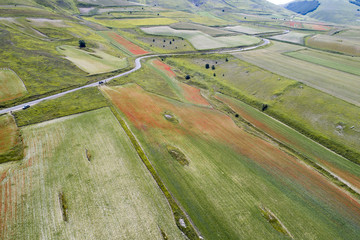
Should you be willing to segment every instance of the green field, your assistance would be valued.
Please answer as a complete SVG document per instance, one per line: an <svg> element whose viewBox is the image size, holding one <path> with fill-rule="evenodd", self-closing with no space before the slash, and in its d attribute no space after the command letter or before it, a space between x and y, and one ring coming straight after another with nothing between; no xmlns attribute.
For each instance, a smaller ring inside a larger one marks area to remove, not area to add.
<svg viewBox="0 0 360 240"><path fill-rule="evenodd" d="M0 69L0 102L8 101L24 95L25 95L27 91L25 85L16 73L9 69Z"/></svg>
<svg viewBox="0 0 360 240"><path fill-rule="evenodd" d="M319 90L323 91L344 100L357 105L360 106L360 101L357 88L358 90L360 87L360 77L333 69L331 69L283 55L282 53L304 49L301 47L283 43L275 42L273 45L265 49L245 52L233 55L241 59L278 74L304 83Z"/></svg>
<svg viewBox="0 0 360 240"><path fill-rule="evenodd" d="M298 152L302 153L313 161L323 166L331 171L339 177L352 185L356 189L360 189L360 166L353 163L325 148L321 145L315 143L311 140L298 132L260 111L240 101L221 94L217 94L216 97L220 100L227 104L237 113L243 118L261 130L289 146Z"/></svg>
<svg viewBox="0 0 360 240"><path fill-rule="evenodd" d="M213 55L208 57L179 57L167 58L166 62L170 65L190 75L192 83L203 88L213 89L244 101L257 109L261 109L262 104L266 103L270 105L268 113L286 123L315 140L320 142L338 153L342 154L353 161L358 163L359 150L360 126L358 121L360 114L360 108L338 98L290 79L284 77L265 70L243 61L239 61L228 56L228 62L225 56L217 55ZM206 63L210 66L214 65L215 70L205 68ZM241 53L242 57L251 52ZM291 60L292 58L278 54ZM357 76L351 75L352 79ZM233 71L236 67L237 71ZM215 78L212 74L216 74ZM300 62L304 61L296 60Z"/></svg>
<svg viewBox="0 0 360 240"><path fill-rule="evenodd" d="M360 75L360 57L352 57L334 54L317 51L308 49L297 51L284 53L285 55L309 62L323 66L335 69L341 71L357 75Z"/></svg>
<svg viewBox="0 0 360 240"><path fill-rule="evenodd" d="M89 111L107 106L107 104L101 93L99 92L97 88L93 87L91 88L87 88L71 93L65 95L58 98L44 101L37 104L25 110L17 111L13 112L16 122L18 126L24 126L42 122L65 116Z"/></svg>
<svg viewBox="0 0 360 240"><path fill-rule="evenodd" d="M0 67L10 68L20 77L24 84L28 93L15 99L0 103L2 108L6 106L13 105L22 102L27 102L39 97L67 89L72 88L107 77L109 74L90 76L71 62L63 57L56 49L60 45L78 46L79 39L85 39L88 47L99 50L111 55L123 57L122 52L111 46L108 41L100 36L86 24L80 24L75 21L66 21L66 24L72 27L37 28L43 31L45 29L45 33L58 38L59 39L50 39L46 38L42 39L27 34L14 28L5 26L1 26L0 35L0 53L2 57L0 59ZM25 26L29 27L32 26L31 21ZM44 22L49 20L41 18Z"/></svg>
<svg viewBox="0 0 360 240"><path fill-rule="evenodd" d="M273 145L238 128L229 117L215 110L182 103L148 93L134 85L104 89L114 103L122 112L133 132L137 137L154 167L173 195L184 208L204 238L215 239L238 239L240 235L245 239L286 239L286 235L277 231L262 214L261 208L270 209L294 238L316 238L320 239L335 238L354 238L359 227L354 212L358 207L351 208L342 190L335 190L325 179ZM190 164L184 166L169 154L167 146L174 146L184 154ZM171 123L162 116L164 111L170 112L180 121ZM342 222L345 223L340 230L336 226Z"/></svg>
<svg viewBox="0 0 360 240"><path fill-rule="evenodd" d="M6 172L5 179L1 181L0 204L2 224L1 239L37 239L41 238L54 239L68 239L72 238L81 239L162 239L163 233L170 239L184 239L176 225L171 211L167 202L162 193L141 161L126 134L108 108L104 108L95 111L58 119L27 127L22 129L26 147L25 158L20 162L0 166L1 177Z"/></svg>
<svg viewBox="0 0 360 240"><path fill-rule="evenodd" d="M124 68L128 66L128 62L127 62L126 58L119 58L106 53L97 49L90 49L87 51L80 49L76 47L64 45L56 48L62 54L66 56L65 58L72 62L81 69L86 72L90 74L95 74L109 72Z"/></svg>
<svg viewBox="0 0 360 240"><path fill-rule="evenodd" d="M309 35L309 34L297 32L291 31L291 32L281 35L271 37L271 39L278 40L286 42L301 44L304 44L304 38Z"/></svg>
<svg viewBox="0 0 360 240"><path fill-rule="evenodd" d="M200 31L190 30L177 30L172 28L168 26L161 26L158 27L141 28L145 33L154 35L169 36L174 36L181 37L188 40L196 49L201 50L232 47L254 45L260 42L261 40L257 38L251 36L243 35L231 36L217 37L213 37Z"/></svg>

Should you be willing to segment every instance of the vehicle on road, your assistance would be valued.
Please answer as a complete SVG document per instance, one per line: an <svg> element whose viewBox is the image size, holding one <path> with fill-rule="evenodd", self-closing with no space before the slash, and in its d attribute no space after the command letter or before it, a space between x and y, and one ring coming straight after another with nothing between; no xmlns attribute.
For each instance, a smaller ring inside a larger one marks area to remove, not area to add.
<svg viewBox="0 0 360 240"><path fill-rule="evenodd" d="M31 105L25 105L25 107L24 105L22 109L24 110L31 107L29 106Z"/></svg>

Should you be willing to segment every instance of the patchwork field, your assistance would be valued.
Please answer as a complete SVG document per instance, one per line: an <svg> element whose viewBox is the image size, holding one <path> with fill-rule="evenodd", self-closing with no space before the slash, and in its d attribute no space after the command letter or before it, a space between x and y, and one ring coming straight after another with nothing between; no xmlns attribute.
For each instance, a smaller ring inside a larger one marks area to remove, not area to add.
<svg viewBox="0 0 360 240"><path fill-rule="evenodd" d="M342 55L334 54L307 49L297 51L284 53L285 55L316 64L335 69L341 71L357 75L360 75L360 57L353 57Z"/></svg>
<svg viewBox="0 0 360 240"><path fill-rule="evenodd" d="M271 37L270 37L271 39L283 41L293 43L302 44L303 46L304 42L304 38L309 35L309 34L297 32L291 31L291 32L284 34Z"/></svg>
<svg viewBox="0 0 360 240"><path fill-rule="evenodd" d="M358 92L360 85L360 78L351 74L324 67L283 55L282 53L303 49L300 47L283 43L275 42L273 45L265 49L245 52L233 55L245 61L246 61L283 76L294 79L344 100L357 105L360 106L360 102Z"/></svg>
<svg viewBox="0 0 360 240"><path fill-rule="evenodd" d="M286 237L301 238L355 238L359 230L360 206L358 202L330 183L326 179L274 145L237 127L229 117L215 110L178 102L146 92L136 85L128 85L124 87L102 88L106 94L121 111L143 147L154 167L173 195L184 208L204 238L215 239L238 239L239 235L245 238L257 239L272 238L277 239ZM271 212L279 225L279 220L282 225L277 231L275 226L270 224L265 216ZM181 161L168 150L176 148L187 161ZM164 115L168 114L178 121L171 121ZM341 229L335 227L342 223Z"/></svg>
<svg viewBox="0 0 360 240"><path fill-rule="evenodd" d="M358 159L360 144L358 140L360 137L360 126L358 120L360 112L360 108L352 104L333 96L295 81L257 67L249 63L220 55L214 55L207 57L181 57L167 58L166 63L177 68L191 76L191 83L206 89L212 89L244 101L259 110L265 102L269 107L266 111L271 115L290 125L294 128L328 147L352 161L359 163ZM206 69L206 64L209 64L209 69ZM243 56L248 53L242 53Z"/></svg>
<svg viewBox="0 0 360 240"><path fill-rule="evenodd" d="M0 69L0 102L2 102L14 99L21 96L25 95L27 91L25 86L24 84L17 74L13 71L9 69Z"/></svg>
<svg viewBox="0 0 360 240"><path fill-rule="evenodd" d="M84 18L90 21L92 21L108 27L119 28L133 28L137 26L143 26L164 25L168 25L176 22L178 21L170 18L150 18L120 19L106 19L88 18Z"/></svg>
<svg viewBox="0 0 360 240"><path fill-rule="evenodd" d="M315 144L315 143L291 128L246 104L237 100L221 94L217 94L216 98L222 101L228 105L238 114L247 121L254 125L257 128L261 130L282 142L289 145L294 149L332 172L352 186L360 192L360 166L347 160L323 147L319 144Z"/></svg>
<svg viewBox="0 0 360 240"><path fill-rule="evenodd" d="M237 25L235 25L237 26L233 26L225 27L224 29L229 31L242 33L249 34L254 35L252 34L268 33L275 32L279 32L279 30L277 29L266 28L262 27L254 26Z"/></svg>
<svg viewBox="0 0 360 240"><path fill-rule="evenodd" d="M154 35L171 36L175 36L184 38L188 40L196 49L201 50L232 47L254 45L260 42L261 40L255 37L244 35L231 36L217 37L213 37L200 31L190 30L177 30L172 28L168 26L161 26L157 27L141 28L145 33Z"/></svg>
<svg viewBox="0 0 360 240"><path fill-rule="evenodd" d="M1 229L0 234L1 239L37 239L41 238L54 239L113 239L117 238L126 239L162 239L163 235L171 239L184 239L175 223L171 210L162 193L141 161L126 134L108 108L104 108L95 111L54 120L23 128L24 140L27 147L24 160L19 162L0 166L0 225Z"/></svg>
<svg viewBox="0 0 360 240"><path fill-rule="evenodd" d="M86 51L73 46L64 45L56 48L62 54L66 56L65 58L72 62L81 69L86 72L90 74L95 74L108 72L113 71L127 67L128 63L126 58L119 58L106 53L100 50L96 49L90 49L90 51Z"/></svg>
<svg viewBox="0 0 360 240"><path fill-rule="evenodd" d="M319 34L314 36L307 39L306 41L306 45L316 48L330 51L343 53L349 55L356 56L360 56L360 43L359 41L349 40L348 39L335 36L321 35Z"/></svg>
<svg viewBox="0 0 360 240"><path fill-rule="evenodd" d="M107 39L113 44L120 49L126 53L132 55L141 55L149 53L150 52L146 51L137 45L133 43L121 36L114 32L110 32L106 31L108 32L99 32L100 35Z"/></svg>
<svg viewBox="0 0 360 240"><path fill-rule="evenodd" d="M232 34L232 32L223 29L212 27L206 26L199 24L190 23L186 22L180 22L169 25L171 28L179 30L197 30L209 35L213 37Z"/></svg>
<svg viewBox="0 0 360 240"><path fill-rule="evenodd" d="M196 88L192 86L188 85L176 80L176 73L173 72L170 66L156 59L150 62L150 63L153 67L153 69L161 74L163 78L167 81L168 85L176 94L178 98L182 101L187 103L191 103L204 106L210 106L209 102L203 97L201 96L200 89Z"/></svg>

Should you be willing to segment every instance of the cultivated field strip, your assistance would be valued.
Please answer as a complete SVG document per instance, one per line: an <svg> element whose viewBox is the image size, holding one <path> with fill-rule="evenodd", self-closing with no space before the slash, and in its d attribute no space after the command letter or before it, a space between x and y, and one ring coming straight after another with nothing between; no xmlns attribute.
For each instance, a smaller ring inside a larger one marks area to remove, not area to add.
<svg viewBox="0 0 360 240"><path fill-rule="evenodd" d="M176 225L169 206L160 190L140 160L126 135L108 108L104 108L95 111L54 120L23 128L25 142L27 146L24 160L18 163L2 165L1 171L0 198L0 213L1 239L161 239L161 230L171 239L184 239ZM65 204L61 205L59 197L60 193L64 196ZM91 154L90 162L86 157L86 148ZM67 221L62 217L65 210L67 214Z"/></svg>
<svg viewBox="0 0 360 240"><path fill-rule="evenodd" d="M133 132L140 142L159 175L171 192L184 208L205 238L222 239L237 239L241 236L246 239L262 239L267 238L278 239L286 238L272 226L262 214L261 208L270 210L294 238L311 239L345 238L352 239L360 232L360 203L330 182L320 174L309 168L293 156L283 151L277 146L244 131L236 126L229 117L215 110L183 103L148 93L135 85L126 86L104 89L124 115ZM178 162L168 153L168 146L173 146L180 150L189 162L186 166ZM163 116L164 112L170 112L178 121L169 121ZM340 231L335 227L344 222Z"/></svg>
<svg viewBox="0 0 360 240"><path fill-rule="evenodd" d="M339 98L354 104L360 106L360 101L358 91L360 87L360 77L350 74L331 69L307 62L282 55L283 52L297 50L302 47L295 46L293 47L286 44L277 42L268 48L236 54L233 55L243 60L283 76L294 79Z"/></svg>

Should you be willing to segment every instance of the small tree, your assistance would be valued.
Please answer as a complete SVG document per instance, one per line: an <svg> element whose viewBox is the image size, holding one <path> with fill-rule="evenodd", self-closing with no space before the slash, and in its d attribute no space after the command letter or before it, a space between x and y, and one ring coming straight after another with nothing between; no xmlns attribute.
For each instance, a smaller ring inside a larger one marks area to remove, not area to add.
<svg viewBox="0 0 360 240"><path fill-rule="evenodd" d="M209 64L205 64L205 68L208 69L210 68L210 65Z"/></svg>
<svg viewBox="0 0 360 240"><path fill-rule="evenodd" d="M225 61L228 62L228 58L227 57Z"/></svg>
<svg viewBox="0 0 360 240"><path fill-rule="evenodd" d="M212 70L215 70L215 66L213 64L212 66Z"/></svg>
<svg viewBox="0 0 360 240"><path fill-rule="evenodd" d="M81 48L85 48L86 46L86 44L84 40L79 40L79 47Z"/></svg>
<svg viewBox="0 0 360 240"><path fill-rule="evenodd" d="M268 105L266 104L262 104L262 109L260 110L264 111L268 109Z"/></svg>
<svg viewBox="0 0 360 240"><path fill-rule="evenodd" d="M188 80L191 78L189 75L186 75L185 79Z"/></svg>
<svg viewBox="0 0 360 240"><path fill-rule="evenodd" d="M213 76L216 77L216 73L214 73Z"/></svg>

